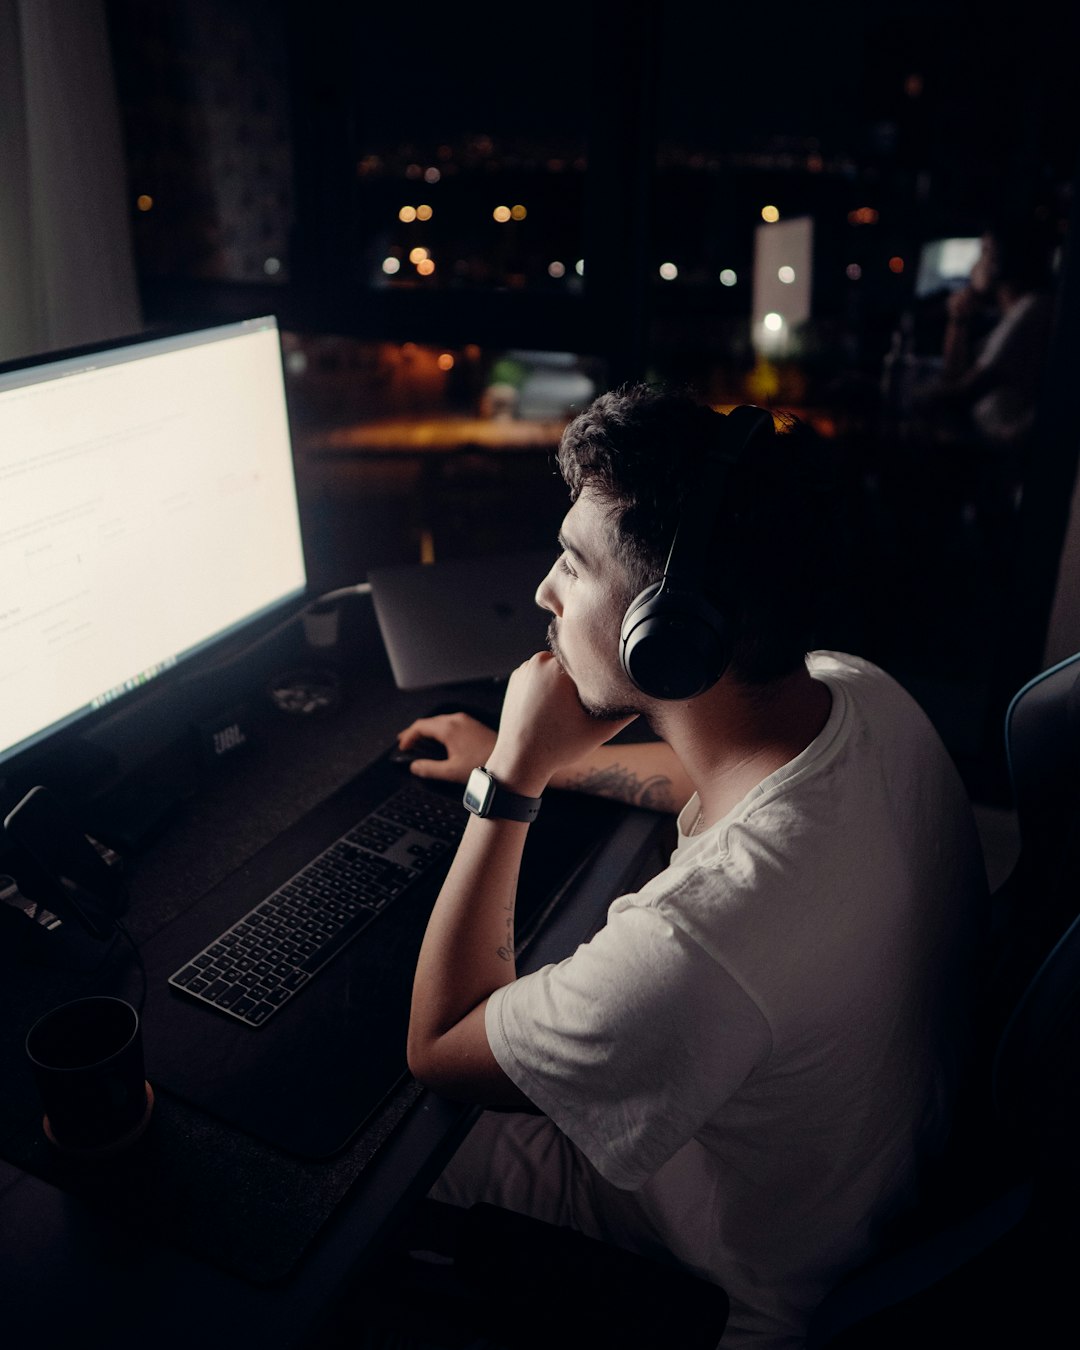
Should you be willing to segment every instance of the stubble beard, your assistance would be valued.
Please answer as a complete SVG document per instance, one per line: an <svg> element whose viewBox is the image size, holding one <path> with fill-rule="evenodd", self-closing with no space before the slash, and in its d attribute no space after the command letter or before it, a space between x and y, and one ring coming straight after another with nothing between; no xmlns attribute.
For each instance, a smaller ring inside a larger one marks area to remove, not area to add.
<svg viewBox="0 0 1080 1350"><path fill-rule="evenodd" d="M600 721L620 720L640 715L643 708L630 704L607 704L590 702L583 698L574 676L568 668L559 648L557 636L557 620L553 618L549 623L547 631L547 645L552 654L574 685L577 698L582 709L590 718Z"/></svg>

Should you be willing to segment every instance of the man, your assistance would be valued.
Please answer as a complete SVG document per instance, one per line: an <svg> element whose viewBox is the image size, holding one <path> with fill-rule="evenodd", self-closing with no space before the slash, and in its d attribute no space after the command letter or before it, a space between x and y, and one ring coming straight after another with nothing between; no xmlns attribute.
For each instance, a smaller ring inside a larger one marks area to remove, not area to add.
<svg viewBox="0 0 1080 1350"><path fill-rule="evenodd" d="M948 296L941 375L918 399L927 412L953 416L955 422L980 443L1003 454L1022 450L1031 436L1054 315L1050 264L1037 232L1028 227L997 226L983 233L980 252L966 286ZM970 330L982 307L989 305L997 319L981 341L973 342Z"/></svg>
<svg viewBox="0 0 1080 1350"><path fill-rule="evenodd" d="M642 1252L662 1251L728 1290L732 1305L724 1346L797 1347L811 1312L831 1285L872 1250L882 1225L911 1200L921 1160L942 1141L956 1068L969 938L987 883L969 804L953 765L925 715L889 676L857 658L808 650L829 538L813 441L746 408L725 417L681 395L639 386L601 397L566 429L558 459L573 500L560 532L561 554L536 596L552 614L549 646L510 677L497 737L463 716L419 720L400 736L404 747L426 734L444 741L448 759L415 762L418 775L459 779L481 765L518 816L551 785L598 791L681 813L671 865L635 894L615 900L604 928L565 961L516 980L513 959L513 894L527 826L523 819L471 818L425 934L414 985L408 1056L413 1074L436 1091L500 1109L484 1114L432 1194L463 1205L483 1198ZM727 662L690 695L645 692L619 654L627 606L663 573L676 537L683 578L700 565L701 603L730 640ZM644 717L659 739L642 745L604 744L634 717ZM707 520L703 541L681 538Z"/></svg>

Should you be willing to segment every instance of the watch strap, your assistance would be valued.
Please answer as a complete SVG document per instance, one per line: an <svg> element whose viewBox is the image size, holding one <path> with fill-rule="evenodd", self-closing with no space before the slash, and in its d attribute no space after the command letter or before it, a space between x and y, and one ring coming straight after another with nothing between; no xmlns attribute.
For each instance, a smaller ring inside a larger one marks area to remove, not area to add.
<svg viewBox="0 0 1080 1350"><path fill-rule="evenodd" d="M463 797L463 803L468 810L482 818L505 819L529 824L538 817L543 797L532 797L517 793L500 784L485 767L477 767L470 775Z"/></svg>

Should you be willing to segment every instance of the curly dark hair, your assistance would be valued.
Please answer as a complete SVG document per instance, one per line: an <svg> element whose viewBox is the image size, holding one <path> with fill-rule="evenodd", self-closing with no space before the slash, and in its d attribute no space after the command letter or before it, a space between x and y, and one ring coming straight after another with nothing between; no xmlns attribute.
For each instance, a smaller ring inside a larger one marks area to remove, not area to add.
<svg viewBox="0 0 1080 1350"><path fill-rule="evenodd" d="M836 538L829 459L821 440L809 425L789 415L774 414L775 435L758 436L726 477L722 501L718 501L703 590L734 626L734 649L730 672L742 685L765 685L794 671L814 644L820 597L835 582L831 544ZM638 383L601 395L565 428L556 461L574 500L586 491L607 509L613 529L612 548L627 571L627 601L661 576L683 503L702 480L704 459L712 451L725 448L733 433L725 415L698 401L689 390Z"/></svg>

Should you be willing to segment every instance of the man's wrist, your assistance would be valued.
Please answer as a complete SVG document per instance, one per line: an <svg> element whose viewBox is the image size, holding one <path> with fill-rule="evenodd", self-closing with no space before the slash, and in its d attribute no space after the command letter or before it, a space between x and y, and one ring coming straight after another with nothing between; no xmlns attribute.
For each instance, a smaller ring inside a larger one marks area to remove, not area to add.
<svg viewBox="0 0 1080 1350"><path fill-rule="evenodd" d="M528 797L540 797L549 784L550 776L537 771L534 766L516 760L512 756L499 753L498 747L495 747L482 766L496 779L500 786L517 794Z"/></svg>
<svg viewBox="0 0 1080 1350"><path fill-rule="evenodd" d="M467 779L462 801L464 806L473 814L484 819L505 820L529 824L537 818L542 804L542 796L521 794L506 787L485 767L475 767Z"/></svg>

